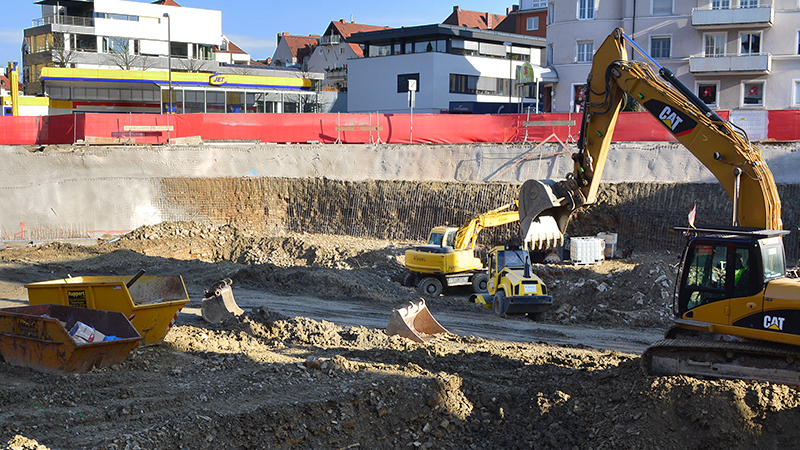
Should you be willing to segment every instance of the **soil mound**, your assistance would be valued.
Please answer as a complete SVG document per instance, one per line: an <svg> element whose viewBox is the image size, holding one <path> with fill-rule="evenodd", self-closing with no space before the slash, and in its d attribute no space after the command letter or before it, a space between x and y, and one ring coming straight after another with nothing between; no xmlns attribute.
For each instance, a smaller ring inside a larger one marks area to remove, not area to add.
<svg viewBox="0 0 800 450"><path fill-rule="evenodd" d="M440 449L528 448L559 449L792 448L800 437L800 397L794 387L755 382L703 380L687 377L647 378L640 369L638 355L574 345L555 345L532 338L524 343L454 333L425 347L373 327L339 325L331 321L286 315L262 306L247 309L245 315L212 325L191 314L182 314L162 344L135 349L122 364L82 374L46 375L0 362L4 386L0 411L0 449L62 449L253 448L274 449L423 448ZM309 301L332 301L362 309L377 308L388 316L389 306L420 295L401 285L404 250L415 243L296 233L268 237L229 226L214 227L192 221L143 227L117 239L83 247L56 243L35 247L8 248L0 252L0 294L7 299L17 298L20 283L83 275L133 274L142 267L152 274L182 274L196 308L203 289L221 278L233 278L234 288ZM556 335L560 326L598 326L610 335L634 329L663 329L669 323L678 255L650 252L591 266L539 266L535 269L551 289L556 305L544 321ZM468 291L454 288L427 302L433 310L455 311L476 319L492 313L468 302ZM521 319L496 319L491 325L508 332Z"/></svg>

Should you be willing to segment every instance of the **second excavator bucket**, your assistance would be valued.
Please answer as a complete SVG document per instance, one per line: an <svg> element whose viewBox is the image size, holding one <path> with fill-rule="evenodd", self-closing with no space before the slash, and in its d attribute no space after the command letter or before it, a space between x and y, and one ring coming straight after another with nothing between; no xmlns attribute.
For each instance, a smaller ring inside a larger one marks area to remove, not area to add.
<svg viewBox="0 0 800 450"><path fill-rule="evenodd" d="M218 323L229 317L238 316L245 312L236 304L231 288L232 280L227 278L212 285L209 289L205 290L205 295L201 303L201 314L204 320L210 323Z"/></svg>
<svg viewBox="0 0 800 450"><path fill-rule="evenodd" d="M428 343L438 338L441 333L450 333L443 327L438 322L432 315L427 307L424 299L421 298L417 301L412 301L404 307L393 311L386 331L388 335L399 335L419 343Z"/></svg>

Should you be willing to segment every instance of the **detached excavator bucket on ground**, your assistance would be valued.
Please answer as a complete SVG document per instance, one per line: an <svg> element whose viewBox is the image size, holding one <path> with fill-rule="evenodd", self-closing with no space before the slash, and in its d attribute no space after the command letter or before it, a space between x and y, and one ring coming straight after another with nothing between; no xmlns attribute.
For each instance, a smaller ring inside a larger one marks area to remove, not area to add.
<svg viewBox="0 0 800 450"><path fill-rule="evenodd" d="M245 312L236 304L231 288L232 280L227 278L215 283L208 289L204 291L204 297L201 303L201 312L203 319L210 323L218 323L229 317L238 316Z"/></svg>
<svg viewBox="0 0 800 450"><path fill-rule="evenodd" d="M421 298L417 301L412 301L406 306L402 308L393 310L388 326L386 331L388 335L399 335L419 343L428 343L440 337L439 335L445 333L449 333L449 331L442 327L432 315L427 307L424 299Z"/></svg>

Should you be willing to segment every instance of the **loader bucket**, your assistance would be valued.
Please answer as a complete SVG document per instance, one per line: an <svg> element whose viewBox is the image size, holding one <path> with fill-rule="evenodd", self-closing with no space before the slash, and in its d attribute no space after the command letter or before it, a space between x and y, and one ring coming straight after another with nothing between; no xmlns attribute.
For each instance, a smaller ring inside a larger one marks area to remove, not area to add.
<svg viewBox="0 0 800 450"><path fill-rule="evenodd" d="M238 316L244 313L235 301L230 285L233 282L227 278L216 283L204 292L205 295L201 303L201 314L204 320L210 323L218 323L229 317Z"/></svg>
<svg viewBox="0 0 800 450"><path fill-rule="evenodd" d="M441 333L450 333L436 321L427 307L424 299L420 298L417 302L411 301L407 306L393 311L386 331L388 335L399 335L419 343L428 343L438 338Z"/></svg>

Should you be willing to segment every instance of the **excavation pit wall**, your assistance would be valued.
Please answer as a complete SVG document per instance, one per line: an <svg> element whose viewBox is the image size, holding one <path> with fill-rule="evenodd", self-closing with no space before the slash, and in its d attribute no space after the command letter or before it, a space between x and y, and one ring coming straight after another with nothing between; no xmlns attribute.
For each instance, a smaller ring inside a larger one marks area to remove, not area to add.
<svg viewBox="0 0 800 450"><path fill-rule="evenodd" d="M458 226L471 217L515 200L522 182L530 178L560 180L573 169L570 155L576 147L553 144L507 145L468 144L458 145L311 145L67 147L0 147L4 162L0 187L6 200L0 207L3 242L108 238L140 226L166 221L190 220L233 225L272 234L284 231L342 234L412 242L424 240L431 227L446 224ZM619 233L619 241L640 249L680 249L685 241L672 227L686 225L688 211L697 203L697 223L730 224L732 214L729 200L712 175L679 144L671 143L615 144L609 153L598 202L575 215L567 232L573 236L585 236L607 231ZM785 229L794 231L785 241L789 260L797 260L800 175L797 143L759 143L760 148L778 183ZM503 243L517 236L516 224L481 233L480 242L486 245Z"/></svg>

